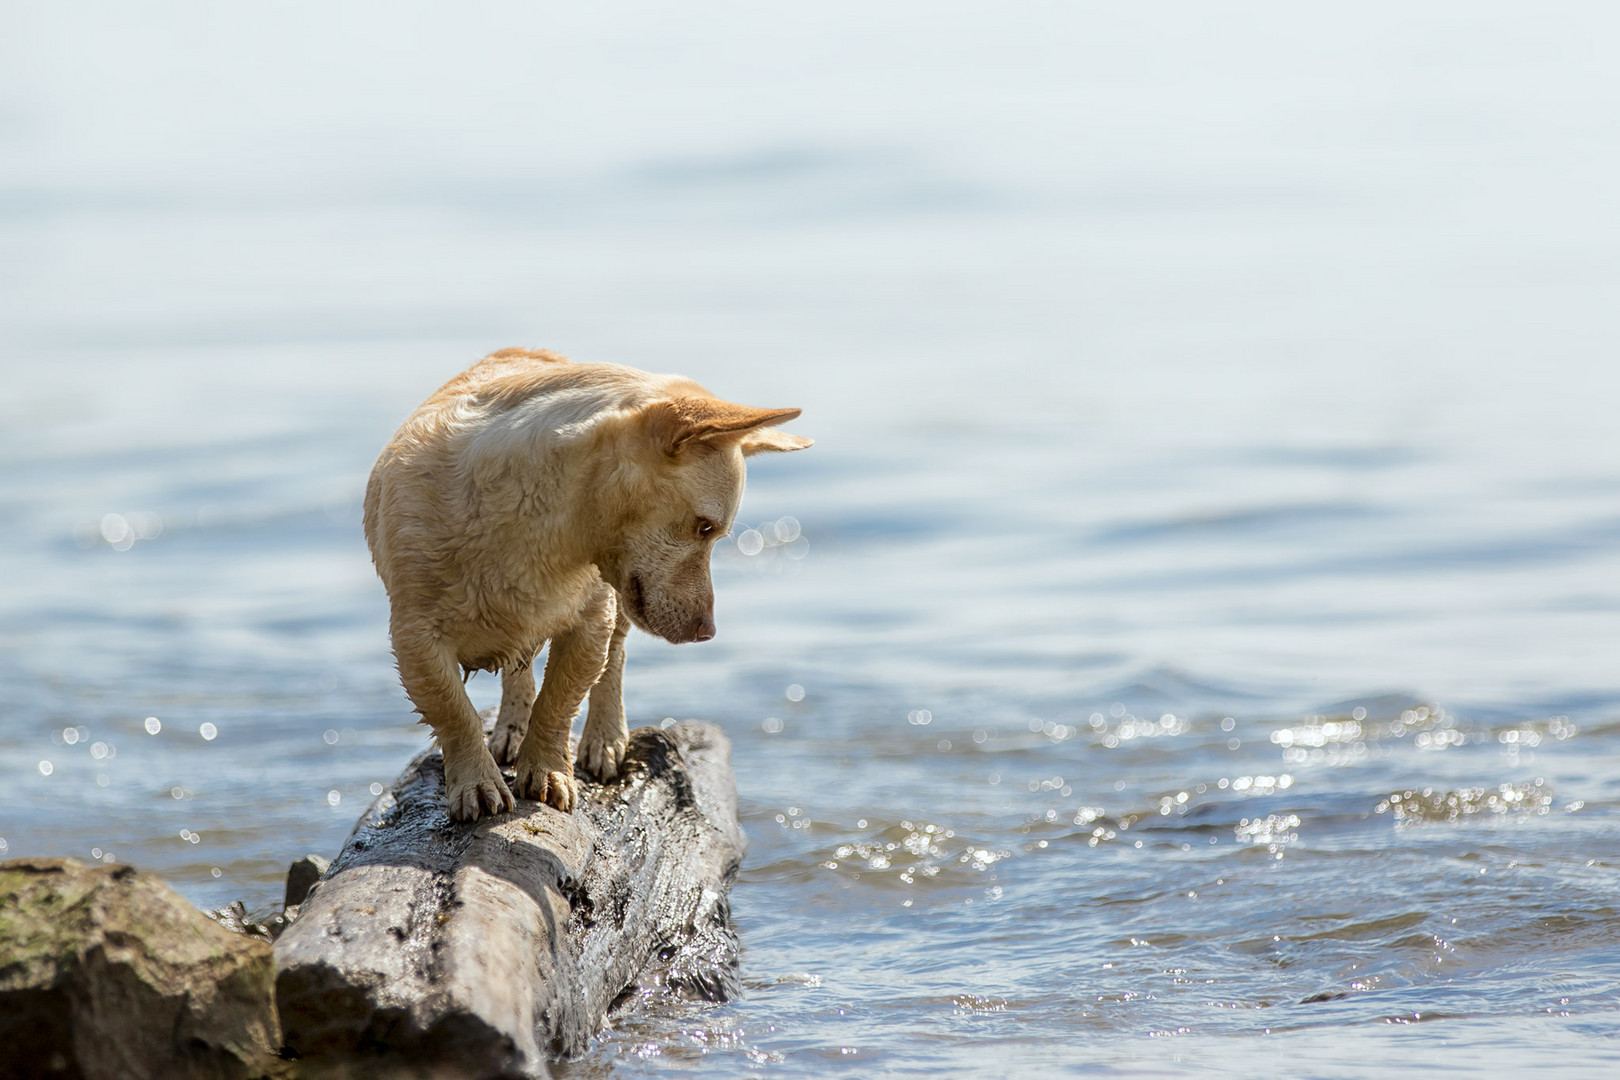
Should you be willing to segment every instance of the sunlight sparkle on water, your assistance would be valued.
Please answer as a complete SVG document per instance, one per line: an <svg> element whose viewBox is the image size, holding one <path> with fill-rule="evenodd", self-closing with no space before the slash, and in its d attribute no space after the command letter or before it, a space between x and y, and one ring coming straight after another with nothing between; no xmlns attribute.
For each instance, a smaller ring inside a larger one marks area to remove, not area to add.
<svg viewBox="0 0 1620 1080"><path fill-rule="evenodd" d="M1520 820L1552 813L1554 798L1541 777L1532 782L1518 784L1504 783L1493 789L1479 787L1440 791L1430 788L1392 793L1375 807L1375 813L1390 814L1398 824L1409 825L1437 822L1454 823L1463 818L1481 814L1516 817ZM1565 806L1566 812L1575 812L1585 807L1582 800Z"/></svg>
<svg viewBox="0 0 1620 1080"><path fill-rule="evenodd" d="M136 512L128 515L113 513L105 514L96 525L82 527L76 530L80 546L93 546L98 538L117 551L127 551L138 541L155 539L163 533L163 521L160 515L149 512Z"/></svg>
<svg viewBox="0 0 1620 1080"><path fill-rule="evenodd" d="M801 560L809 553L809 543L797 518L786 516L774 521L768 521L752 527L744 527L737 535L735 543L739 553L748 557L755 557L768 552L769 557L762 561L770 562L778 553L792 560Z"/></svg>

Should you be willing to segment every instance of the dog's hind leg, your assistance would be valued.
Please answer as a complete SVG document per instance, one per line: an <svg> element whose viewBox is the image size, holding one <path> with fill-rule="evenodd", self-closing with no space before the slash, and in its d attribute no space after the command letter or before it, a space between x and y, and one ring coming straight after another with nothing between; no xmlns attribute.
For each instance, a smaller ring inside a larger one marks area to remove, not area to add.
<svg viewBox="0 0 1620 1080"><path fill-rule="evenodd" d="M628 730L622 696L625 639L631 624L626 612L617 611L604 672L591 690L587 716L577 753L578 765L590 776L601 783L616 779L627 748Z"/></svg>
<svg viewBox="0 0 1620 1080"><path fill-rule="evenodd" d="M502 668L500 675L502 695L497 720L489 741L489 748L497 764L509 764L515 761L528 728L535 695L533 660L519 667L515 665Z"/></svg>
<svg viewBox="0 0 1620 1080"><path fill-rule="evenodd" d="M483 740L482 724L461 683L459 665L446 647L434 638L402 631L395 626L394 647L402 683L424 721L432 727L442 750L449 815L454 819L467 820L512 809L514 800Z"/></svg>
<svg viewBox="0 0 1620 1080"><path fill-rule="evenodd" d="M517 756L515 792L521 797L541 800L565 812L572 812L577 793L568 743L571 726L585 695L602 675L614 626L615 612L612 589L603 584L582 609L578 623L551 639L544 676L530 716L529 728Z"/></svg>

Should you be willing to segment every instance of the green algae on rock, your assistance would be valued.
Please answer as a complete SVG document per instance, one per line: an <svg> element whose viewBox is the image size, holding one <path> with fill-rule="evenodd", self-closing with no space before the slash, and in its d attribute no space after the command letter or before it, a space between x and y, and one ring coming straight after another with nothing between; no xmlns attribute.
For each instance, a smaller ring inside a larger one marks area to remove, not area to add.
<svg viewBox="0 0 1620 1080"><path fill-rule="evenodd" d="M89 865L67 858L21 858L0 863L0 1047L0 1080L31 1076L150 1078L203 1078L231 1080L280 1075L287 1066L276 1057L281 1037L273 1006L273 957L268 943L229 931L200 912L161 880L125 865Z"/></svg>

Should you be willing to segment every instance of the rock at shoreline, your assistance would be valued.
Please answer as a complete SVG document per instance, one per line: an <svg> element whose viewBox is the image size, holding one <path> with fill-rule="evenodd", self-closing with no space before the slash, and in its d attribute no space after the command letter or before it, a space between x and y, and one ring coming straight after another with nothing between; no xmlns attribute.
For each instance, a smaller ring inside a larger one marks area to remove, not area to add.
<svg viewBox="0 0 1620 1080"><path fill-rule="evenodd" d="M275 1056L281 1041L273 1006L273 963L269 943L229 931L199 911L159 879L124 865L89 865L66 858L22 858L0 863L0 1080L43 1077L121 1080L233 1080L282 1075L286 1066Z"/></svg>
<svg viewBox="0 0 1620 1080"><path fill-rule="evenodd" d="M512 813L471 823L451 822L445 813L442 762L436 750L420 755L366 813L331 867L312 855L291 869L287 896L303 901L261 925L240 902L205 915L156 878L127 866L88 865L59 857L0 862L0 1080L243 1080L545 1077L550 1056L579 1054L608 1017L650 1002L729 999L739 992L739 947L727 899L744 851L727 739L710 724L687 723L635 731L618 780L585 786L573 815L525 801Z"/></svg>
<svg viewBox="0 0 1620 1080"><path fill-rule="evenodd" d="M330 868L330 860L315 854L309 854L292 863L289 869L285 884L284 909L291 909L300 906L312 888Z"/></svg>

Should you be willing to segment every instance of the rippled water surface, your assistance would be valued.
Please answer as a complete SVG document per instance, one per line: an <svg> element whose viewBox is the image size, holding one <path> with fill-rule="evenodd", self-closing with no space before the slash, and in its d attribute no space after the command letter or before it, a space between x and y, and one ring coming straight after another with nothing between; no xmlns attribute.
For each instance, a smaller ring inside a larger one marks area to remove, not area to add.
<svg viewBox="0 0 1620 1080"><path fill-rule="evenodd" d="M1018 6L478 10L470 15L281 9L253 24L198 6L33 8L0 65L0 771L0 852L124 860L160 873L200 905L276 903L290 859L335 850L372 795L423 745L389 663L385 603L360 539L358 498L381 442L426 393L485 351L517 343L694 376L724 397L802 408L813 450L755 462L736 537L715 556L720 637L699 647L632 637L626 696L633 724L702 716L730 733L750 850L734 895L748 996L722 1008L630 1009L567 1074L1334 1075L1526 1069L1598 1076L1620 1066L1620 676L1614 650L1620 605L1619 208L1610 8L1368 5L1330 17L1283 6Z"/></svg>

